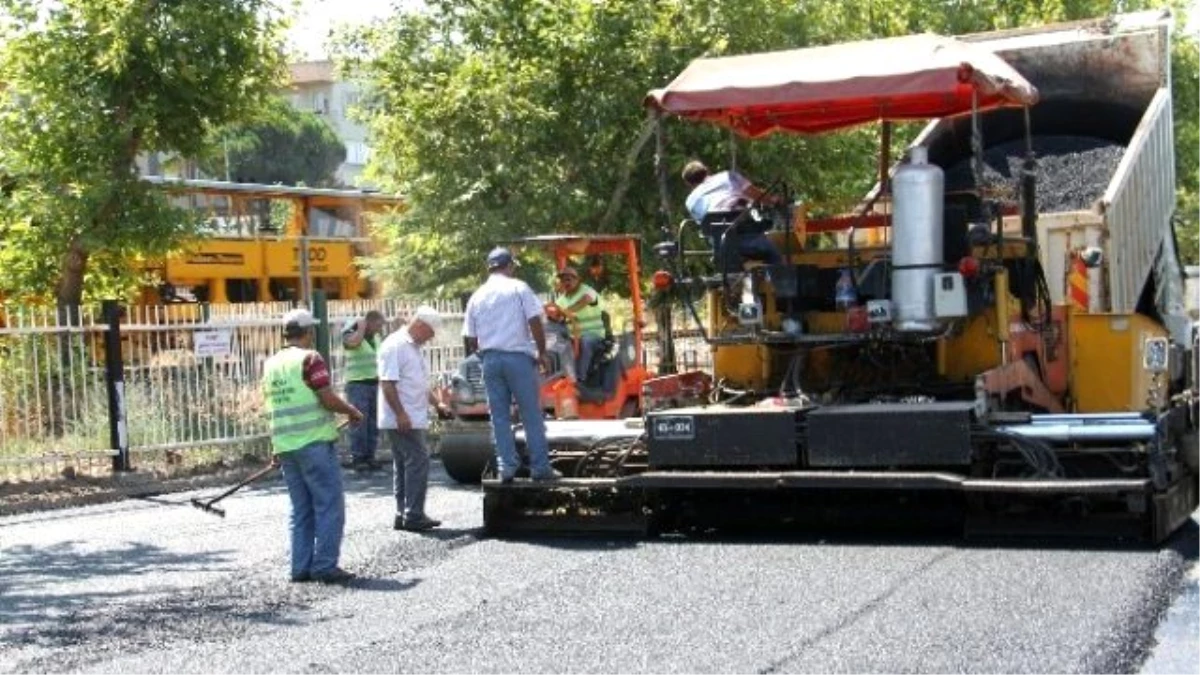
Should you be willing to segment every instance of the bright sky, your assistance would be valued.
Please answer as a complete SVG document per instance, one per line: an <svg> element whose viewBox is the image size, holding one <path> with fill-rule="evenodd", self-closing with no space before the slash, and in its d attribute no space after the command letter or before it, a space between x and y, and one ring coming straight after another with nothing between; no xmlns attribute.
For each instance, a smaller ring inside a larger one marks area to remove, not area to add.
<svg viewBox="0 0 1200 675"><path fill-rule="evenodd" d="M326 42L332 30L347 25L361 25L392 14L394 5L410 5L412 0L299 0L299 10L289 34L289 39L293 47L309 60L318 60L327 57Z"/></svg>
<svg viewBox="0 0 1200 675"><path fill-rule="evenodd" d="M307 59L323 59L327 54L325 43L334 28L345 25L359 25L390 15L395 5L408 6L419 5L421 0L298 0L300 8L290 33L291 44ZM1193 35L1200 34L1200 0L1191 0L1189 13L1189 23L1183 30Z"/></svg>

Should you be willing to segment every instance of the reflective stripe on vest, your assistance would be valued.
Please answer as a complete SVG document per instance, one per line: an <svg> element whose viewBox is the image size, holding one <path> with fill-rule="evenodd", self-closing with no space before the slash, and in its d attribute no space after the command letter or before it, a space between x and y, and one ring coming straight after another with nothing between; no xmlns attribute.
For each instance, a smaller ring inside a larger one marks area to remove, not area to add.
<svg viewBox="0 0 1200 675"><path fill-rule="evenodd" d="M569 296L562 296L554 302L564 311L579 301L588 294L597 298L597 303L589 304L575 312L580 334L599 337L605 337L605 332L601 310L598 300L598 294L586 284L580 284L575 293Z"/></svg>
<svg viewBox="0 0 1200 675"><path fill-rule="evenodd" d="M269 358L264 365L263 392L270 423L270 431L274 454L281 454L295 451L316 442L336 440L338 435L333 414L320 405L317 395L305 383L303 374L304 362L311 351L294 347L287 347Z"/></svg>
<svg viewBox="0 0 1200 675"><path fill-rule="evenodd" d="M369 339L364 338L356 348L345 348L346 368L346 381L350 382L364 380L372 380L377 379L377 359L378 338L374 336Z"/></svg>

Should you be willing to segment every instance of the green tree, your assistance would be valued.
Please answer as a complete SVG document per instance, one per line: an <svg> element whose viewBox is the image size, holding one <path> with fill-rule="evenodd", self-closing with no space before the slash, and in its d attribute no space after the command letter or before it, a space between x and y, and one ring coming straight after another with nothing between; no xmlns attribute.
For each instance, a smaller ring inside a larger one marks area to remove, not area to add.
<svg viewBox="0 0 1200 675"><path fill-rule="evenodd" d="M1197 191L1200 184L1200 116L1197 109L1200 98L1200 45L1195 36L1177 36L1173 46L1172 73L1172 89L1175 119L1175 138L1177 193L1176 229L1181 257L1186 264L1200 264L1200 196Z"/></svg>
<svg viewBox="0 0 1200 675"><path fill-rule="evenodd" d="M160 0L60 0L52 4L30 0L0 0L0 164L16 184L0 203L0 290L10 296L53 295L61 305L79 304L86 294L111 291L113 283L129 278L132 259L163 254L193 227L187 214L170 206L161 193L138 179L134 160L142 152L165 151L193 157L202 150L207 131L235 120L261 105L283 79L282 17L270 0L211 0L204 2L167 2Z"/></svg>
<svg viewBox="0 0 1200 675"><path fill-rule="evenodd" d="M277 97L269 102L259 119L237 122L210 133L209 149L200 159L200 167L209 175L224 177L228 166L230 180L241 182L318 186L330 186L336 183L335 172L346 156L346 149L331 126L324 118L311 112L297 110L284 100Z"/></svg>
<svg viewBox="0 0 1200 675"><path fill-rule="evenodd" d="M368 92L363 113L375 140L376 154L368 171L375 182L406 194L409 210L379 226L394 247L371 263L369 271L408 291L459 291L476 283L482 253L497 242L523 235L560 231L651 233L662 225L650 130L640 104L648 89L667 83L696 57L781 49L927 31L954 34L1090 17L1162 4L1135 0L815 0L797 3L792 0L609 0L429 0L424 8L346 37L339 57L346 72L360 73ZM877 129L866 129L820 137L780 137L742 143L708 126L674 121L667 125L671 219L681 218L682 189L676 172L693 155L721 165L734 150L739 168L762 183L778 178L799 189L801 199L834 211L853 205L873 183L876 166ZM1176 100L1176 117L1185 125L1197 117L1195 96ZM894 147L902 148L919 126L909 124L897 130ZM1195 160L1181 157L1180 185L1191 195L1183 175L1195 171ZM1177 69L1176 77L1195 77L1195 65Z"/></svg>

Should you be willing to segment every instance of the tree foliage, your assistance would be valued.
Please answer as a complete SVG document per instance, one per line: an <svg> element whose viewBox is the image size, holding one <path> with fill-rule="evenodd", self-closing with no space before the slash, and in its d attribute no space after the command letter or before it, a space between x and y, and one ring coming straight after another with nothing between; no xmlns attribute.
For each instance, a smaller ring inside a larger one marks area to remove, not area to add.
<svg viewBox="0 0 1200 675"><path fill-rule="evenodd" d="M1174 104L1177 193L1176 230L1181 258L1188 264L1200 263L1200 173L1200 114L1197 109L1200 98L1200 44L1195 37L1187 38L1178 36L1173 44L1172 73L1172 91Z"/></svg>
<svg viewBox="0 0 1200 675"><path fill-rule="evenodd" d="M809 0L708 0L700 3L683 0L429 0L424 7L345 38L340 59L347 72L359 72L369 93L363 111L377 150L369 174L379 185L405 193L410 207L403 215L382 225L382 234L395 245L388 254L372 262L371 270L406 291L457 291L476 282L483 253L497 242L523 235L561 231L612 231L652 233L661 223L652 145L637 153L647 128L641 102L649 88L665 85L694 58L806 46L927 31L953 34L1087 18L1163 4L1136 0ZM740 169L761 183L782 178L815 207L836 211L853 204L872 184L876 170L877 130L867 129L821 137L777 137L751 142L733 141L719 130L674 121L666 128L672 219L682 217L683 188L677 174L686 159L694 156L722 166L734 152ZM1178 39L1175 63L1180 140L1196 132L1195 44ZM1195 197L1196 155L1180 153L1180 194ZM902 149L919 127L907 124L895 133L895 150ZM1190 99L1180 77L1192 84Z"/></svg>
<svg viewBox="0 0 1200 675"><path fill-rule="evenodd" d="M298 110L282 99L276 98L269 101L258 118L227 125L209 134L209 150L201 156L200 167L209 175L224 177L228 166L230 180L238 182L317 186L326 187L336 184L335 172L346 156L346 149L334 130L324 118L312 112Z"/></svg>
<svg viewBox="0 0 1200 675"><path fill-rule="evenodd" d="M162 151L193 157L203 149L207 130L232 122L260 105L282 79L281 19L270 0L209 0L205 2L168 2L161 0L60 0L52 4L31 0L0 0L0 163L12 186L0 200L0 291L11 297L54 295L61 304L77 304L87 295L110 291L131 273L133 259L164 253L192 228L187 214L169 206L163 196L138 178L134 160L141 152Z"/></svg>

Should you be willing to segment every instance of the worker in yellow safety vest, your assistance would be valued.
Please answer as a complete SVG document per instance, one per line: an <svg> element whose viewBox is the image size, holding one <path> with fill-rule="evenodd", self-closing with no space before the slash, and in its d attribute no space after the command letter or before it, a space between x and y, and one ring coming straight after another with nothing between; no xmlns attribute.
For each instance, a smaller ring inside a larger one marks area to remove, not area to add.
<svg viewBox="0 0 1200 675"><path fill-rule="evenodd" d="M341 472L334 445L338 435L334 413L346 414L352 422L362 423L364 414L333 392L328 366L319 353L313 350L315 320L308 310L298 309L286 314L283 319L285 346L264 363L262 386L268 416L274 464L282 468L291 503L291 578L292 582L317 581L325 583L344 583L355 576L338 566L345 519L344 495Z"/></svg>
<svg viewBox="0 0 1200 675"><path fill-rule="evenodd" d="M360 472L378 471L381 467L374 458L378 442L377 417L377 399L378 391L377 356L384 325L384 316L379 311L371 310L365 316L348 321L343 328L342 341L345 352L345 395L347 400L364 414L364 421L353 425L349 428L350 450L353 468Z"/></svg>
<svg viewBox="0 0 1200 675"><path fill-rule="evenodd" d="M557 277L560 283L560 293L554 303L564 312L575 336L579 339L579 352L576 364L576 376L579 381L586 381L595 353L601 348L605 335L605 330L598 293L588 285L581 283L578 271L569 265L558 272Z"/></svg>

